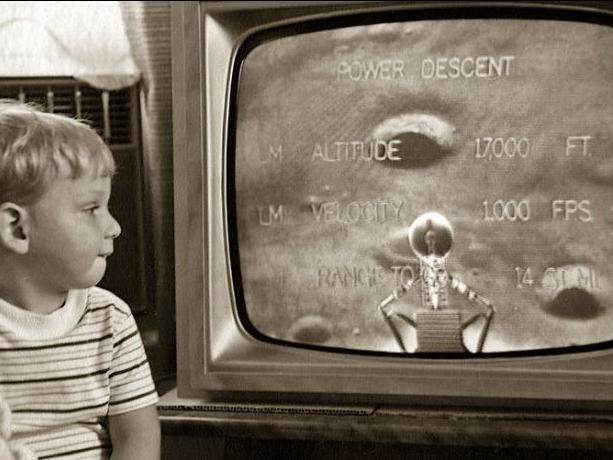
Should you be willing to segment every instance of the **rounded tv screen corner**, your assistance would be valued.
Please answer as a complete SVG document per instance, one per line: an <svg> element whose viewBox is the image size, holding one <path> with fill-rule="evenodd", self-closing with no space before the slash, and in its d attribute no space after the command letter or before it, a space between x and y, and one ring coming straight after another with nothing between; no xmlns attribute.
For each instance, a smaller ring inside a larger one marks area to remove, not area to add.
<svg viewBox="0 0 613 460"><path fill-rule="evenodd" d="M454 19L382 23L347 27L278 37L255 46L242 61L234 109L235 149L229 153L232 173L229 192L235 209L231 225L236 249L235 275L240 277L245 318L260 335L289 343L358 352L373 352L409 355L460 356L573 350L606 345L613 340L613 29L606 25L558 20L496 19Z"/></svg>

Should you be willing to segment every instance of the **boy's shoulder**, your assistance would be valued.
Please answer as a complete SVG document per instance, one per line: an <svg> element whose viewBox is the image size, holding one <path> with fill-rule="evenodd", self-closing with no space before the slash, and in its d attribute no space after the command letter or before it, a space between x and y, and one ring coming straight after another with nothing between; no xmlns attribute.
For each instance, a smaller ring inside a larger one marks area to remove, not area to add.
<svg viewBox="0 0 613 460"><path fill-rule="evenodd" d="M87 304L87 308L91 310L94 309L100 309L112 306L111 311L115 311L124 316L131 316L131 310L128 304L114 293L98 286L94 286L88 289Z"/></svg>

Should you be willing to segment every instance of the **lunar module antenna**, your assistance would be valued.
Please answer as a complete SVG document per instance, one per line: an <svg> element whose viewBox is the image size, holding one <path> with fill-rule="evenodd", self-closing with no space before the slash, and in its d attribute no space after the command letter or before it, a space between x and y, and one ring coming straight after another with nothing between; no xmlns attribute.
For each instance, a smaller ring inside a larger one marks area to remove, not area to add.
<svg viewBox="0 0 613 460"><path fill-rule="evenodd" d="M445 262L453 242L453 231L450 223L441 213L429 212L418 216L409 228L409 242L420 263L419 278L404 282L379 304L378 308L401 350L407 352L400 334L392 318L398 318L417 330L418 338L418 351L448 351L446 347L460 347L462 351L466 351L462 337L463 330L483 317L485 321L479 335L475 353L481 353L495 310L490 301L447 272ZM420 312L418 317L412 318L405 314L394 311L391 304L397 300L417 284L421 284L421 294L422 304L429 312ZM463 321L460 318L459 312L448 310L448 285L462 295L466 295L469 300L485 308L486 312L478 313ZM426 343L423 347L419 347L420 332ZM461 351L455 348L452 351Z"/></svg>

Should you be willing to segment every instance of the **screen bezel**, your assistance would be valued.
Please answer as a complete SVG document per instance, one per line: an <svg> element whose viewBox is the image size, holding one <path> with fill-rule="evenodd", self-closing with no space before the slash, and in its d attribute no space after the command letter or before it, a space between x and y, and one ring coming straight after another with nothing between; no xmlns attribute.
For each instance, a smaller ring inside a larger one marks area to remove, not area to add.
<svg viewBox="0 0 613 460"><path fill-rule="evenodd" d="M308 25L320 26L400 11L422 18L449 12L491 17L493 11L516 16L518 11L545 19L561 18L612 25L610 9L600 10L570 4L560 5L516 3L473 3L461 6L456 3L379 4L346 2L311 3L298 1L295 7L266 2L259 8L254 5L247 16L238 6L182 5L173 9L173 21L178 26L173 43L175 104L175 234L176 242L179 393L186 396L260 399L273 393L287 401L299 395L317 395L316 399L381 401L386 400L421 400L432 397L464 401L564 400L570 402L613 401L608 383L613 376L613 351L609 349L586 350L560 355L511 357L490 357L483 359L407 359L403 357L339 353L264 341L243 325L237 306L238 281L232 274L231 249L235 243L227 224L232 218L232 208L228 209L227 178L232 176L226 168L228 153L233 151L231 128L232 89L238 78L236 67L244 43L254 34L264 37Z"/></svg>

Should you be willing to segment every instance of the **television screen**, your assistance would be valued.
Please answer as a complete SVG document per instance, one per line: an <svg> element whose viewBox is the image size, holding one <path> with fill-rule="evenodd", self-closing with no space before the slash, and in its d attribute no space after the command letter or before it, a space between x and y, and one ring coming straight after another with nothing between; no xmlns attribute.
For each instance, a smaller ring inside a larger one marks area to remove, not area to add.
<svg viewBox="0 0 613 460"><path fill-rule="evenodd" d="M235 199L230 228L234 232L234 275L242 280L242 295L237 296L252 331L270 339L356 351L395 352L512 352L560 349L612 341L613 243L609 233L613 224L613 137L610 130L613 122L613 28L592 23L521 19L450 19L375 23L275 37L253 45L241 57L235 108L235 150L227 152L232 163L229 195Z"/></svg>
<svg viewBox="0 0 613 460"><path fill-rule="evenodd" d="M613 78L613 9L603 1L588 9L581 4L448 2L184 2L173 6L173 111L178 395L215 401L331 403L448 403L465 405L598 407L613 400L610 384L613 374L613 240L609 237L613 224Z"/></svg>

